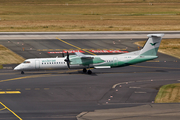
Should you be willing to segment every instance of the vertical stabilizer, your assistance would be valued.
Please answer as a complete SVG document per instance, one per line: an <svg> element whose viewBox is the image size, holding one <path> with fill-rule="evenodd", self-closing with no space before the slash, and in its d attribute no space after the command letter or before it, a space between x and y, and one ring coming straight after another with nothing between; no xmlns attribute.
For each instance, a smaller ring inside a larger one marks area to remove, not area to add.
<svg viewBox="0 0 180 120"><path fill-rule="evenodd" d="M142 50L141 48L140 55L149 56L156 56L157 52L161 42L162 38L164 35L165 34L148 34L147 36L149 37L143 48Z"/></svg>

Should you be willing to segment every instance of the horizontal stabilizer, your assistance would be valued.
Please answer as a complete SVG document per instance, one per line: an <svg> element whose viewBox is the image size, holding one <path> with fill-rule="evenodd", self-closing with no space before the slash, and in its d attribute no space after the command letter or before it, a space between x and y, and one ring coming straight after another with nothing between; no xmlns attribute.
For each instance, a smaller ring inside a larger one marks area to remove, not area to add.
<svg viewBox="0 0 180 120"><path fill-rule="evenodd" d="M151 37L163 37L165 35L163 34L149 34L146 36Z"/></svg>

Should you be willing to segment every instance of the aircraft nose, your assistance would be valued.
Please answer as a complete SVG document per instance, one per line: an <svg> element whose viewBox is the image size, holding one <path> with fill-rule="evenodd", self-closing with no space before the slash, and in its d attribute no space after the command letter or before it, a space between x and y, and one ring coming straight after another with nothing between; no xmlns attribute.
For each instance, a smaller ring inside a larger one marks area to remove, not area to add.
<svg viewBox="0 0 180 120"><path fill-rule="evenodd" d="M15 67L14 70L18 70L16 71L20 70L21 70L21 69L20 65L19 65Z"/></svg>

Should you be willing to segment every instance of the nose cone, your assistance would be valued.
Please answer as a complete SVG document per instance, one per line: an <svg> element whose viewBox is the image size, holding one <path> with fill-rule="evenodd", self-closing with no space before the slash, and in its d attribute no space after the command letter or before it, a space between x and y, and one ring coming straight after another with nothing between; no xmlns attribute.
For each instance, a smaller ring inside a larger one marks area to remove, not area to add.
<svg viewBox="0 0 180 120"><path fill-rule="evenodd" d="M20 65L17 66L13 69L16 71L21 70L21 69Z"/></svg>

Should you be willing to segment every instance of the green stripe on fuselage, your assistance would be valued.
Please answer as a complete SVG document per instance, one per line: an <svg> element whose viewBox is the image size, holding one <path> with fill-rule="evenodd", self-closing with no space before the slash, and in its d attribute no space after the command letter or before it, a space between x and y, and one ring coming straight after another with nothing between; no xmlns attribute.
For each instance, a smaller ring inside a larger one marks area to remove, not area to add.
<svg viewBox="0 0 180 120"><path fill-rule="evenodd" d="M139 63L150 60L157 58L159 56L143 56L141 55L136 58L127 62L129 64L134 64Z"/></svg>
<svg viewBox="0 0 180 120"><path fill-rule="evenodd" d="M118 67L132 65L138 63L139 63L150 60L157 58L159 56L141 56L143 55L139 56L133 59L129 60L114 62L108 62L98 65L95 66L105 66Z"/></svg>

